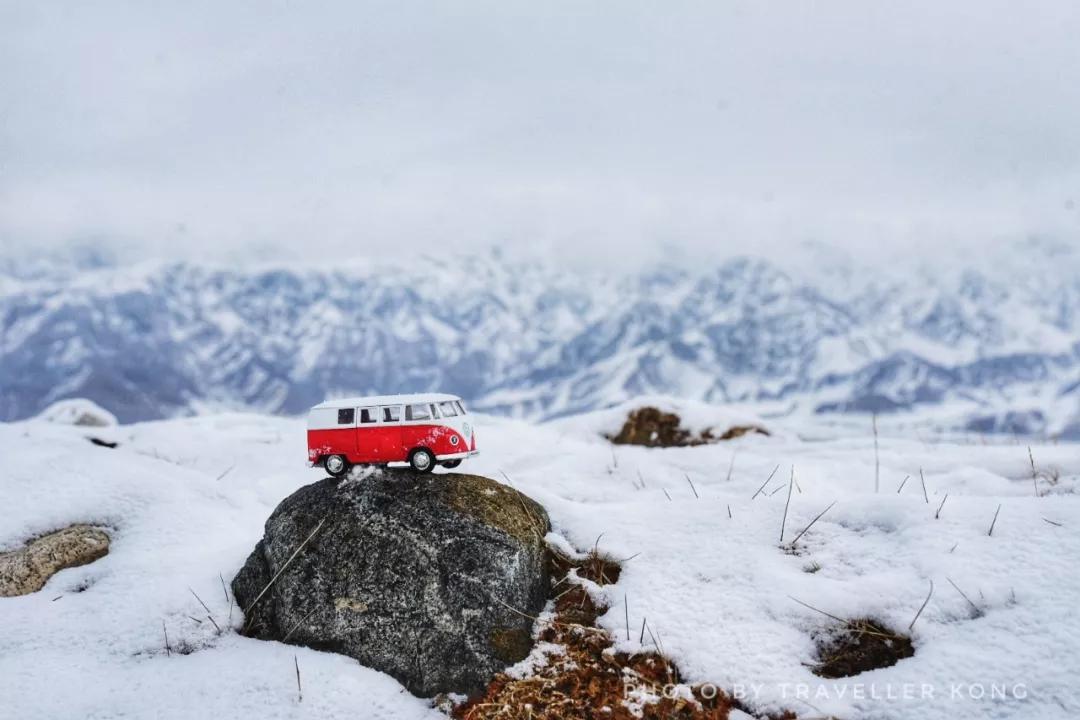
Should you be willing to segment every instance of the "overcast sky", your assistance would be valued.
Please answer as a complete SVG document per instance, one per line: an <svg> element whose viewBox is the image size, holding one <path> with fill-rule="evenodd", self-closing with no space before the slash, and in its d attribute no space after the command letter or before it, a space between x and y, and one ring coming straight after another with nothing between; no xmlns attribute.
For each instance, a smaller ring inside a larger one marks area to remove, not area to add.
<svg viewBox="0 0 1080 720"><path fill-rule="evenodd" d="M32 253L98 244L136 257L305 257L313 259L493 245L546 246L591 258L781 250L810 241L845 250L929 249L966 243L999 243L1032 234L1080 238L1080 4L1073 0L1021 3L996 0L793 2L431 2L72 3L0 0L0 243Z"/></svg>

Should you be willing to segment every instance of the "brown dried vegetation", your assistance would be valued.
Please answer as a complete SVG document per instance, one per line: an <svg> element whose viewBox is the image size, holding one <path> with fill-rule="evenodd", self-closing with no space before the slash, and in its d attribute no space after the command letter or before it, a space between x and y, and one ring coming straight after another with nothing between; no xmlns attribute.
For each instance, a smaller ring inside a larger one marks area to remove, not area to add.
<svg viewBox="0 0 1080 720"><path fill-rule="evenodd" d="M614 444L625 444L652 447L678 447L695 446L734 439L750 433L769 435L768 431L756 425L734 426L716 436L710 428L696 434L681 427L681 419L677 414L664 412L655 407L645 406L630 412L625 423L618 433L607 438Z"/></svg>
<svg viewBox="0 0 1080 720"><path fill-rule="evenodd" d="M572 575L600 584L616 582L620 572L619 564L595 551L579 561L552 552L550 560L552 586L550 597L555 602L555 618L541 627L539 641L560 645L565 652L550 655L544 665L527 677L518 679L502 674L496 676L483 695L455 708L452 715L459 720L585 720L595 718L627 720L638 717L659 720L725 720L734 704L728 696L698 687L692 689L695 700L664 697L643 706L641 715L635 715L624 702L627 684L646 687L662 696L663 687L681 683L678 669L658 651L642 652L631 655L611 651L612 641L608 634L597 627L597 617L607 609L597 605L586 588L573 580Z"/></svg>
<svg viewBox="0 0 1080 720"><path fill-rule="evenodd" d="M820 662L810 668L818 676L831 679L855 676L866 671L893 666L900 660L914 655L914 648L909 637L891 631L870 619L862 619L848 622L841 628L822 633L815 638Z"/></svg>

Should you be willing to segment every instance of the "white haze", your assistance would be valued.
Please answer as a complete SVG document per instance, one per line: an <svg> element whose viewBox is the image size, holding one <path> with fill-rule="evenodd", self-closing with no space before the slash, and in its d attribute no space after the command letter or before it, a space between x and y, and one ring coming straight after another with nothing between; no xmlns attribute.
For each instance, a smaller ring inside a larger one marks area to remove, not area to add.
<svg viewBox="0 0 1080 720"><path fill-rule="evenodd" d="M121 258L304 259L333 264L341 257L507 246L542 248L587 262L686 258L752 252L781 256L808 244L872 257L929 256L943 249L994 248L1035 236L1076 245L1080 214L1080 7L1072 0L1018 4L1003 2L659 3L525 2L418 3L394 2L73 3L0 3L0 244L13 256L65 253L90 246Z"/></svg>

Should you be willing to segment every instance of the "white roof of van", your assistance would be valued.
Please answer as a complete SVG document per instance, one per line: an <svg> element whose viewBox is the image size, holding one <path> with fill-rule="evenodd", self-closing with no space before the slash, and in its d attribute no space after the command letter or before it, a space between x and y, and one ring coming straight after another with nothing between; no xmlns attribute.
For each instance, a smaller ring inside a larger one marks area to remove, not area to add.
<svg viewBox="0 0 1080 720"><path fill-rule="evenodd" d="M458 396L442 393L419 393L417 394L383 395L377 396L364 396L327 400L313 407L312 409L343 408L388 405L399 405L419 403L427 403L460 400Z"/></svg>

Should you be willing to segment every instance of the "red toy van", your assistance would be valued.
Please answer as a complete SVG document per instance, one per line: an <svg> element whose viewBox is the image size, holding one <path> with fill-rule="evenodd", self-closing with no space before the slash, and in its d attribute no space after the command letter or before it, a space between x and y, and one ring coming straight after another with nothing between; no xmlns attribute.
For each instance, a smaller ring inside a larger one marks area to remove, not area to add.
<svg viewBox="0 0 1080 720"><path fill-rule="evenodd" d="M475 431L460 398L446 393L360 397L326 401L312 408L308 417L308 462L310 466L321 465L333 477L343 476L354 464L384 464L407 461L416 471L429 472L438 464L448 468L457 467L464 458L477 454Z"/></svg>

